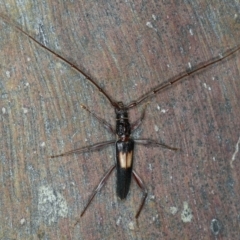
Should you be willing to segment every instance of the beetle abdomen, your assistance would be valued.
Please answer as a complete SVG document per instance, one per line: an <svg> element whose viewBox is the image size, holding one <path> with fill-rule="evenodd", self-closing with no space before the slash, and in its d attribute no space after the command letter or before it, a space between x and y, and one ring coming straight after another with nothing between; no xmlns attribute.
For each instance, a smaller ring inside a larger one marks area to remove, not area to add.
<svg viewBox="0 0 240 240"><path fill-rule="evenodd" d="M124 141L120 140L116 142L116 150L117 170L117 194L120 199L125 199L129 191L131 180L132 173L133 157L134 141L131 139L127 140L129 141Z"/></svg>

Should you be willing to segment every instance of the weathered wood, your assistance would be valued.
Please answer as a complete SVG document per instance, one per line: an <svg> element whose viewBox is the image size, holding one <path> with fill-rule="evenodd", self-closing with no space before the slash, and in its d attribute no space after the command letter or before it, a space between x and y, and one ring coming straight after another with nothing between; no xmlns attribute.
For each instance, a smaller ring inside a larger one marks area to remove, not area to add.
<svg viewBox="0 0 240 240"><path fill-rule="evenodd" d="M137 185L133 183L127 200L123 202L117 199L115 191L115 176L110 177L109 181L76 226L74 225L93 190L106 170L114 161L114 149L108 148L100 152L49 160L48 155L56 154L81 146L112 139L111 135L98 124L87 112L80 108L80 102L114 125L114 112L110 105L99 92L77 72L0 20L0 62L1 66L0 85L0 127L1 131L0 170L0 239L197 239L215 239L211 225L220 226L218 239L238 239L239 229L239 175L240 115L239 101L240 97L240 54L236 54L230 58L191 77L157 95L148 106L145 121L137 135L162 141L166 144L182 148L178 153L163 149L136 147L134 168L144 180L150 196L139 218L139 229L133 219L139 206L141 195ZM7 5L1 4L1 13L50 48L68 59L91 75L115 99L128 103L159 84L192 66L210 59L239 44L239 19L237 2L230 0L226 3L207 0L183 2L152 1L147 3L140 1L129 2L89 1L47 1L32 4L24 0L20 4L10 0ZM133 120L139 116L144 104L129 113Z"/></svg>

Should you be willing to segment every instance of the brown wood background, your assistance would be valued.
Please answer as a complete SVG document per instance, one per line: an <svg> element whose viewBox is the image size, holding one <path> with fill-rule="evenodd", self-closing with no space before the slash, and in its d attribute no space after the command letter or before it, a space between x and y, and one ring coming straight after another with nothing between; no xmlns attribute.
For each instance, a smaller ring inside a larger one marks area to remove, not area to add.
<svg viewBox="0 0 240 240"><path fill-rule="evenodd" d="M106 170L114 161L114 148L110 147L100 152L65 157L51 160L48 156L81 146L114 138L102 126L85 111L81 109L79 103L84 104L114 125L114 111L104 97L76 71L0 20L0 193L0 239L239 239L240 186L239 182L240 114L240 52L221 62L188 78L175 86L162 92L151 100L144 123L135 136L160 140L168 144L182 149L177 152L156 148L136 147L134 168L142 177L150 193L139 219L139 228L134 219L142 194L134 182L127 200L122 202L116 198L114 173L107 184L75 227L75 223L94 188ZM184 1L60 1L19 1L9 0L0 2L0 12L37 39L87 72L115 99L128 103L163 82L188 68L189 63L193 66L210 59L239 44L240 16L240 5L234 0L220 1L216 0ZM144 105L130 111L132 121L140 115Z"/></svg>

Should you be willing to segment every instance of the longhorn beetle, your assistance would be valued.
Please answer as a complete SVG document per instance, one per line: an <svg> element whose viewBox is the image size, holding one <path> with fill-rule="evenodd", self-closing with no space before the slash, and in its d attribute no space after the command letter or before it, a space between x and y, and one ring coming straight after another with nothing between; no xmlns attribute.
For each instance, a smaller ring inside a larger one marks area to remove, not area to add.
<svg viewBox="0 0 240 240"><path fill-rule="evenodd" d="M144 205L147 195L147 191L141 178L132 168L133 164L133 158L134 144L141 144L147 146L158 146L176 151L178 149L156 141L148 139L131 139L131 133L139 127L143 120L145 115L146 105L139 119L134 122L135 123L130 124L128 118L128 110L139 105L141 103L157 94L162 90L170 86L175 84L186 77L191 75L218 62L219 62L240 50L240 45L206 62L201 63L194 68L196 69L189 69L181 75L169 80L158 86L153 90L145 94L135 101L130 102L129 104L125 105L120 101L118 102L113 100L104 89L103 89L83 71L63 57L39 42L33 37L3 16L0 16L4 21L29 38L41 47L47 50L70 66L81 74L97 88L108 100L115 110L116 118L116 130L107 122L88 109L84 104L80 106L95 118L111 133L117 136L116 140L102 142L72 150L58 155L49 156L50 158L54 158L62 156L66 156L75 153L81 153L99 150L109 145L115 144L116 152L116 162L105 174L98 185L93 192L89 200L83 210L81 214L82 217L96 194L100 191L115 168L117 169L117 194L120 199L125 199L129 191L132 176L143 192L143 198L135 217L138 218Z"/></svg>

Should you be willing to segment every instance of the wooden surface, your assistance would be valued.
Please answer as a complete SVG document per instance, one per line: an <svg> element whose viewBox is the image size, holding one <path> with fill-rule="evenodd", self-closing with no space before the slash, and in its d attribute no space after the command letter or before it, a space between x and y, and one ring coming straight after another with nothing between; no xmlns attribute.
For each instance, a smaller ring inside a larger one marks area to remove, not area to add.
<svg viewBox="0 0 240 240"><path fill-rule="evenodd" d="M240 96L240 52L229 58L184 80L151 99L143 126L135 133L136 138L149 138L162 141L169 145L182 148L177 152L156 148L136 147L134 167L145 181L149 195L137 225L134 218L142 196L136 184L132 184L130 193L126 201L118 200L115 193L115 174L111 176L107 184L94 200L84 216L74 228L74 225L94 188L104 173L114 162L114 148L110 147L98 152L49 160L48 155L56 154L78 147L114 138L94 119L80 107L80 102L114 125L114 111L104 97L80 74L7 24L0 20L0 134L0 239L239 239L240 186L239 182L240 114L239 102ZM18 1L0 2L1 13L37 39L85 71L115 99L127 103L138 98L144 93L189 67L210 59L239 44L240 12L239 4L232 0L224 1L133 1L47 1L35 3L26 0ZM144 104L130 111L132 122L140 115Z"/></svg>

